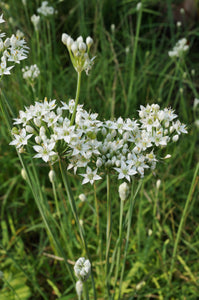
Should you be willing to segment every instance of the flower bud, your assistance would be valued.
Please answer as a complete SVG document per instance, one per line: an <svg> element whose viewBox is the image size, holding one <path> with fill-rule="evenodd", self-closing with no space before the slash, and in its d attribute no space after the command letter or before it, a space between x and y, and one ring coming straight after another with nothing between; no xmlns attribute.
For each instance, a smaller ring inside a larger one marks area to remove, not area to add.
<svg viewBox="0 0 199 300"><path fill-rule="evenodd" d="M129 192L129 187L127 183L125 182L123 182L119 187L119 196L121 200L121 201L125 201L127 199Z"/></svg>
<svg viewBox="0 0 199 300"><path fill-rule="evenodd" d="M79 36L76 40L77 43L80 44L78 43L83 43L83 37L81 36Z"/></svg>
<svg viewBox="0 0 199 300"><path fill-rule="evenodd" d="M85 202L87 198L86 199L85 193L84 195L83 193L79 195L79 198L81 202Z"/></svg>
<svg viewBox="0 0 199 300"><path fill-rule="evenodd" d="M81 41L78 45L79 51L82 52L86 52L86 44L82 42Z"/></svg>
<svg viewBox="0 0 199 300"><path fill-rule="evenodd" d="M21 175L24 180L27 180L27 174L25 170L25 169L22 168L21 171Z"/></svg>
<svg viewBox="0 0 199 300"><path fill-rule="evenodd" d="M107 133L107 131L105 127L103 127L101 131L103 136L105 136Z"/></svg>
<svg viewBox="0 0 199 300"><path fill-rule="evenodd" d="M63 44L67 46L67 40L69 36L69 34L68 36L65 32L64 34L63 32L62 37L61 39Z"/></svg>
<svg viewBox="0 0 199 300"><path fill-rule="evenodd" d="M80 280L79 279L76 283L76 291L78 296L80 297L83 291L83 282Z"/></svg>
<svg viewBox="0 0 199 300"><path fill-rule="evenodd" d="M136 7L136 10L139 11L140 11L141 7L142 9L142 4L143 3L139 2Z"/></svg>
<svg viewBox="0 0 199 300"><path fill-rule="evenodd" d="M96 162L96 165L99 169L102 165L102 161L99 157Z"/></svg>
<svg viewBox="0 0 199 300"><path fill-rule="evenodd" d="M177 142L179 138L179 135L174 135L176 136L173 136L172 140L174 141L172 142Z"/></svg>
<svg viewBox="0 0 199 300"><path fill-rule="evenodd" d="M156 183L156 187L158 191L159 189L161 184L161 180L159 178Z"/></svg>
<svg viewBox="0 0 199 300"><path fill-rule="evenodd" d="M42 143L41 142L41 137L40 136L36 136L35 138L35 142L38 144Z"/></svg>
<svg viewBox="0 0 199 300"><path fill-rule="evenodd" d="M38 118L34 118L34 122L37 127L40 127L41 125L41 120Z"/></svg>
<svg viewBox="0 0 199 300"><path fill-rule="evenodd" d="M77 42L73 42L71 46L71 49L74 54L76 54L78 51L78 47Z"/></svg>
<svg viewBox="0 0 199 300"><path fill-rule="evenodd" d="M164 159L168 159L172 156L169 154L168 154L164 157Z"/></svg>
<svg viewBox="0 0 199 300"><path fill-rule="evenodd" d="M86 39L86 43L89 48L93 43L93 40L89 35Z"/></svg>
<svg viewBox="0 0 199 300"><path fill-rule="evenodd" d="M114 33L115 31L115 24L111 24L111 32Z"/></svg>
<svg viewBox="0 0 199 300"><path fill-rule="evenodd" d="M68 49L71 49L71 47L74 42L74 40L69 36L67 39L67 45Z"/></svg>
<svg viewBox="0 0 199 300"><path fill-rule="evenodd" d="M29 125L27 125L25 129L26 129L26 132L31 133L35 132L34 131L33 127Z"/></svg>
<svg viewBox="0 0 199 300"><path fill-rule="evenodd" d="M50 170L48 175L49 177L50 182L53 183L55 179L56 173L55 174L54 170Z"/></svg>

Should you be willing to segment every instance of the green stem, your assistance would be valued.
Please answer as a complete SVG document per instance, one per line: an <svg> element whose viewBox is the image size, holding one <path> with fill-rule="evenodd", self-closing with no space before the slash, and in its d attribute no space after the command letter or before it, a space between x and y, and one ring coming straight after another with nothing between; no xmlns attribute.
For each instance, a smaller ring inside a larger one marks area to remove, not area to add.
<svg viewBox="0 0 199 300"><path fill-rule="evenodd" d="M107 219L106 236L106 260L105 269L106 279L107 293L109 298L110 296L110 286L108 272L109 274L109 252L110 248L111 232L111 213L112 215L111 209L111 205L110 188L110 177L108 173L107 175Z"/></svg>
<svg viewBox="0 0 199 300"><path fill-rule="evenodd" d="M120 214L119 229L118 246L119 246L117 254L116 269L115 275L114 290L114 294L112 299L114 299L115 292L116 290L116 286L118 277L120 261L121 257L121 253L122 237L122 231L123 217L124 201L121 200L120 203Z"/></svg>
<svg viewBox="0 0 199 300"><path fill-rule="evenodd" d="M39 31L40 30L36 30L36 41L37 47L36 45L37 49L37 59L40 70L41 68L41 61L40 46ZM38 78L38 94L40 97L41 89L41 75L39 75Z"/></svg>
<svg viewBox="0 0 199 300"><path fill-rule="evenodd" d="M94 192L95 206L96 213L97 223L97 235L99 239L100 231L100 224L99 211L98 198L97 200L96 186L94 182Z"/></svg>
<svg viewBox="0 0 199 300"><path fill-rule="evenodd" d="M75 105L73 113L71 118L70 125L73 125L75 120L77 106L78 104L80 91L81 81L81 72L78 72L78 77L76 91Z"/></svg>
<svg viewBox="0 0 199 300"><path fill-rule="evenodd" d="M121 299L122 288L123 280L124 273L126 260L127 256L127 252L129 243L130 231L131 227L132 215L133 209L135 202L136 197L139 190L142 184L142 180L140 180L137 188L135 192L135 194L133 194L133 183L132 186L131 195L130 199L130 203L128 213L128 222L127 229L126 240L124 254L123 264L120 278L119 291L119 295L118 299Z"/></svg>
<svg viewBox="0 0 199 300"><path fill-rule="evenodd" d="M138 13L138 17L136 29L135 42L133 46L133 54L131 68L132 71L131 72L129 87L128 94L128 99L126 109L126 113L128 113L129 107L130 99L132 92L133 88L135 88L134 84L135 70L135 66L137 51L138 42L139 38L140 29L142 17L142 8L141 8Z"/></svg>
<svg viewBox="0 0 199 300"><path fill-rule="evenodd" d="M69 201L73 215L74 215L75 221L78 227L81 239L88 258L92 266L92 262L90 254L88 248L86 240L84 234L84 232L79 222L76 205L73 195L68 178L66 171L64 171L64 167L62 162L60 160L59 165L65 189L66 190ZM96 296L95 284L94 279L93 273L91 270L91 276L93 291L95 300L97 299ZM92 267L91 268L92 271ZM66 169L66 166L65 167Z"/></svg>
<svg viewBox="0 0 199 300"><path fill-rule="evenodd" d="M89 300L88 286L86 280L83 284L83 296L84 300Z"/></svg>
<svg viewBox="0 0 199 300"><path fill-rule="evenodd" d="M65 246L67 249L68 255L69 253L70 258L73 258L73 255L71 250L72 250L67 240L67 235L68 237L66 230L66 225L67 225L66 223L64 227L64 222L62 221L61 214L59 206L59 203L57 195L57 188L55 184L54 180L52 181L53 193L55 202L56 210L58 218L60 225L60 231L64 240L65 244Z"/></svg>
<svg viewBox="0 0 199 300"><path fill-rule="evenodd" d="M50 239L52 240L55 248L58 254L59 255L64 258L64 261L68 272L73 282L75 284L74 275L69 265L68 260L59 241L58 237L55 230L52 229L50 225L50 215L46 206L41 186L34 163L31 158L31 170L30 168L25 162L25 161L19 153L18 154L19 158L22 166L26 172L27 176L27 182L30 187L31 190L35 200L37 206L45 226Z"/></svg>
<svg viewBox="0 0 199 300"><path fill-rule="evenodd" d="M178 60L177 62L176 60L176 66L172 81L172 82L169 92L167 99L167 106L170 102L170 101L172 94L175 84L176 80L178 80L179 64Z"/></svg>
<svg viewBox="0 0 199 300"><path fill-rule="evenodd" d="M186 216L190 201L191 201L192 196L194 189L197 176L197 175L199 168L199 162L196 167L192 182L187 199L186 200L185 206L183 211L180 223L177 234L174 246L172 257L170 270L169 275L169 283L171 283L173 271L175 259L176 257L177 249L179 242L183 226L184 222L185 222Z"/></svg>

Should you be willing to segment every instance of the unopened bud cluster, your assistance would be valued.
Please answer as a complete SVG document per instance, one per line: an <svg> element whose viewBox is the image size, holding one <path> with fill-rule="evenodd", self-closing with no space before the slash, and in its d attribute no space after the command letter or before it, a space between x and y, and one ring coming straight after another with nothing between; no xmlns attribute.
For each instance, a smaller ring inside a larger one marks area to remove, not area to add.
<svg viewBox="0 0 199 300"><path fill-rule="evenodd" d="M74 268L75 274L79 280L83 282L87 280L90 274L91 270L91 264L89 260L87 258L87 261L84 257L80 257L76 262Z"/></svg>
<svg viewBox="0 0 199 300"><path fill-rule="evenodd" d="M93 39L89 36L86 38L86 42L85 43L82 36L80 36L74 41L71 36L63 32L62 36L62 40L63 44L67 47L73 65L75 69L78 73L82 72L83 70L86 72L87 76L89 71L92 67L94 58L90 59L89 56L89 52L90 48L93 43Z"/></svg>

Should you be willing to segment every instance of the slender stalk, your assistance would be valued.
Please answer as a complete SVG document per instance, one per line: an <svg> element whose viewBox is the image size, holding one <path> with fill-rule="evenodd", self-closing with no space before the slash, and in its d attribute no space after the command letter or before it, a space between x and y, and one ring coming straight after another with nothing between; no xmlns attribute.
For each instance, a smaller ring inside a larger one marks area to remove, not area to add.
<svg viewBox="0 0 199 300"><path fill-rule="evenodd" d="M37 47L36 45L37 49L37 59L39 67L40 69L41 67L41 57L40 46L39 31L40 30L36 30L36 41ZM40 96L41 90L41 74L38 78L38 93Z"/></svg>
<svg viewBox="0 0 199 300"><path fill-rule="evenodd" d="M73 125L75 120L77 106L78 104L80 91L81 81L81 72L78 72L78 76L77 83L76 92L75 105L73 113L71 118L70 125Z"/></svg>
<svg viewBox="0 0 199 300"><path fill-rule="evenodd" d="M83 296L84 300L89 300L89 295L87 282L86 280L83 284Z"/></svg>
<svg viewBox="0 0 199 300"><path fill-rule="evenodd" d="M176 60L176 66L172 81L171 85L167 99L167 106L170 102L170 101L172 94L175 84L176 80L178 80L179 64L178 60L177 62Z"/></svg>
<svg viewBox="0 0 199 300"><path fill-rule="evenodd" d="M60 244L55 230L52 230L51 226L50 225L49 215L47 212L47 206L43 203L45 202L44 200L42 191L37 173L34 163L31 158L31 165L32 169L31 170L25 162L25 161L19 153L18 154L19 158L22 166L26 172L27 176L27 182L30 187L31 190L35 200L37 206L41 216L46 228L48 235L49 233L49 237L53 242L54 246L59 255L64 258L64 261L68 272L73 282L74 283L75 283L74 276L70 266L69 266L67 258Z"/></svg>
<svg viewBox="0 0 199 300"><path fill-rule="evenodd" d="M97 234L98 238L100 234L100 223L99 212L99 208L97 196L96 191L96 186L94 182L94 192L95 206L96 213L97 223Z"/></svg>
<svg viewBox="0 0 199 300"><path fill-rule="evenodd" d="M57 195L57 190L54 179L52 182L53 192L55 202L56 210L58 218L60 225L60 231L65 242L65 246L67 249L68 255L69 253L70 258L73 258L73 253L72 255L71 246L70 248L68 241L67 243L67 239L66 226L64 226L64 222L62 221L61 214L59 206L59 203ZM67 225L66 223L65 225Z"/></svg>
<svg viewBox="0 0 199 300"><path fill-rule="evenodd" d="M69 201L71 208L73 214L77 225L79 230L80 236L85 250L88 258L92 266L92 262L85 237L84 232L80 224L77 212L76 204L74 199L73 195L68 178L66 171L65 172L63 164L60 160L59 165L65 189L66 190ZM94 295L94 299L96 300L96 294L94 278L92 270L92 267L91 268L91 276L93 291Z"/></svg>
<svg viewBox="0 0 199 300"><path fill-rule="evenodd" d="M115 275L114 288L114 294L112 299L114 299L114 298L116 287L118 277L119 269L121 254L122 237L122 231L123 217L124 201L121 200L120 203L120 214L119 229L118 246L119 246L117 254L116 269Z"/></svg>
<svg viewBox="0 0 199 300"><path fill-rule="evenodd" d="M111 207L110 187L110 177L108 173L107 176L107 219L106 236L106 260L105 269L106 279L107 293L109 298L110 296L110 286L108 272L109 274L109 252L110 248L111 232L111 218L112 214Z"/></svg>
<svg viewBox="0 0 199 300"><path fill-rule="evenodd" d="M52 55L53 51L52 46L52 41L51 34L50 23L47 19L47 29L48 45L49 45L48 50L49 48L48 53L48 59L49 65L48 63L49 73L48 71L49 75L49 78L48 78L50 82L48 82L49 95L53 94L52 93L52 82L53 84L52 79Z"/></svg>
<svg viewBox="0 0 199 300"><path fill-rule="evenodd" d="M137 188L134 194L134 187L133 189L134 184L132 184L132 188L131 192L130 203L128 213L128 223L127 227L126 240L124 254L123 264L120 279L119 290L119 294L118 299L121 299L122 290L122 286L124 273L126 260L127 256L127 252L129 243L130 231L131 228L132 214L135 202L136 197L139 190L142 184L142 180L140 180Z"/></svg>
<svg viewBox="0 0 199 300"><path fill-rule="evenodd" d="M133 46L133 54L131 68L132 71L131 72L129 87L128 94L128 99L126 109L126 113L128 113L129 107L130 98L132 94L132 91L134 87L135 69L135 64L136 60L137 50L138 43L140 31L142 16L142 8L141 8L138 13L138 18L136 28L135 42Z"/></svg>
<svg viewBox="0 0 199 300"><path fill-rule="evenodd" d="M197 174L199 170L199 163L198 163L195 170L192 182L187 199L186 200L185 206L183 211L178 230L175 242L172 256L171 265L169 275L169 283L171 283L171 282L173 271L175 259L176 257L177 249L179 242L181 234L186 217L187 212L189 205L190 202L194 191L195 183L197 176Z"/></svg>

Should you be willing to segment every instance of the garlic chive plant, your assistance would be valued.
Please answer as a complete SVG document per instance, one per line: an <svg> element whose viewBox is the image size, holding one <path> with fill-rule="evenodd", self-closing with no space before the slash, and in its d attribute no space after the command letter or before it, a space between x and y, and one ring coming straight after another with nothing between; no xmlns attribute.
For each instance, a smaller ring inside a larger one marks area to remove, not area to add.
<svg viewBox="0 0 199 300"><path fill-rule="evenodd" d="M44 101L38 101L20 111L18 117L14 119L12 131L13 140L9 144L15 146L21 154L21 159L28 182L32 190L45 225L53 245L59 255L64 257L65 264L73 282L79 299L84 295L84 299L89 299L89 293L97 300L96 290L92 266L96 266L97 261L93 262L93 258L90 251L92 241L87 241L85 232L79 217L75 199L79 195L74 195L68 175L71 171L81 179L83 184L90 184L94 186L96 202L96 216L100 217L97 199L96 185L98 181L104 181L106 176L107 190L107 209L106 244L100 246L101 265L107 299L114 299L117 291L118 299L122 298L122 288L129 242L132 216L135 199L145 174L153 171L162 159L158 154L158 149L167 147L169 143L176 142L182 133L187 133L186 126L178 120L177 114L170 108L161 109L158 104L148 104L139 108L137 119L119 117L113 120L98 120L98 113L93 113L84 109L82 104L78 104L79 100L81 80L81 74L84 70L87 75L93 65L94 58L90 58L90 48L93 43L92 38L86 37L86 43L80 35L75 41L68 35L63 32L62 41L67 48L73 65L78 75L75 99L70 99L67 103L45 98ZM66 242L64 217L67 212L60 210L58 194L59 186L56 186L58 178L62 177L62 182L74 218L74 222L78 229L80 247L77 251L81 251L89 258L80 257L75 264L74 270L78 280L75 285L74 277L68 262L68 256L74 260L74 255L71 250L61 244L55 232L51 228L55 216L48 208L38 179L35 175L37 167L35 163L38 159L50 166L49 179L52 184L56 213L58 220L55 227L60 229L61 235ZM118 182L123 181L119 188L120 207L119 232L117 242L111 250L112 211L111 194L110 190L112 177L117 178ZM18 46L21 59L25 58L24 39L18 45L13 36L12 41L2 43L6 45L4 60L9 61L13 44ZM30 159L34 177L31 173L30 169L23 157L24 152ZM122 217L125 200L128 205L128 211L126 220ZM60 174L55 174L56 164L60 167ZM83 194L79 196L80 201L85 202L86 198ZM92 290L87 286L91 274ZM137 188L135 188L135 178L140 179ZM33 183L36 177L38 186L36 190ZM100 220L98 220L98 233L100 237ZM125 247L121 246L125 235ZM43 11L47 4L42 4ZM143 7L138 7L140 12ZM4 22L1 16L0 22ZM121 255L123 258L121 266Z"/></svg>

